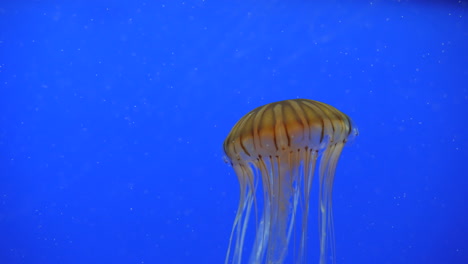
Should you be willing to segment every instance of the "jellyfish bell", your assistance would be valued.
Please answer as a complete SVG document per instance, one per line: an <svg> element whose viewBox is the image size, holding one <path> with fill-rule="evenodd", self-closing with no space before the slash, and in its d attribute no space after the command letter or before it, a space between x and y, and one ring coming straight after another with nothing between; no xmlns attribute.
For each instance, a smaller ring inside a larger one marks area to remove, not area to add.
<svg viewBox="0 0 468 264"><path fill-rule="evenodd" d="M239 120L234 126L224 142L224 151L238 178L240 186L240 199L231 234L225 262L238 264L247 262L251 264L270 263L280 264L284 262L288 255L288 250L291 240L295 240L292 258L294 263L304 263L306 259L306 248L308 224L309 201L314 173L319 176L319 217L320 263L325 264L328 260L335 261L334 237L332 209L332 190L336 166L344 145L359 133L348 116L329 105L316 101L304 99L295 99L271 103L254 109ZM252 242L248 242L246 238L247 228L250 221L255 221L254 238ZM256 217L251 219L252 209ZM246 248L248 254L243 253Z"/></svg>

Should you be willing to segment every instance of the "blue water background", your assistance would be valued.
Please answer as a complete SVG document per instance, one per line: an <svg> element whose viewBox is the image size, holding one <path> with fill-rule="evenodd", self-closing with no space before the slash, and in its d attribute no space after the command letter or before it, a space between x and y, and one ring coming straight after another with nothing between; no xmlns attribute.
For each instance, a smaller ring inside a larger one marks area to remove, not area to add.
<svg viewBox="0 0 468 264"><path fill-rule="evenodd" d="M337 170L334 193L337 263L461 263L468 263L468 139L468 12L466 1L155 1L2 1L0 5L0 263L10 264L101 263L223 263L239 194L237 179L232 169L223 162L222 142L236 121L253 108L274 101L296 98L315 99L332 105L351 116L361 133L344 151ZM316 228L315 210L310 217L310 229ZM317 263L317 252L312 248L310 263Z"/></svg>

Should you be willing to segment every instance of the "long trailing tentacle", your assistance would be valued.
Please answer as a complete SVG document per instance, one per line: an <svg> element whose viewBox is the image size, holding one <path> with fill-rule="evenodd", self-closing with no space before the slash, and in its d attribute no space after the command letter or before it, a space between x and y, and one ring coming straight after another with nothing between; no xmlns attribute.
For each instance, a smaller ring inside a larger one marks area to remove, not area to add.
<svg viewBox="0 0 468 264"><path fill-rule="evenodd" d="M332 201L334 177L338 160L344 144L340 142L329 146L324 152L320 162L319 175L319 226L320 248L320 264L326 264L328 259L331 258L331 263L335 263L336 261L335 243L333 218Z"/></svg>

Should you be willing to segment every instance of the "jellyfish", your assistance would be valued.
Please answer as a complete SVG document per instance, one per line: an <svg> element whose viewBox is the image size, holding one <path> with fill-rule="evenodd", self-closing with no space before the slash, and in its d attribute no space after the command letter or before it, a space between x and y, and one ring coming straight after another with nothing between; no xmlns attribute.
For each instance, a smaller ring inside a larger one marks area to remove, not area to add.
<svg viewBox="0 0 468 264"><path fill-rule="evenodd" d="M318 175L318 210L319 264L336 263L332 205L332 191L337 163L344 145L357 135L358 131L349 117L332 106L316 101L305 99L294 99L271 103L254 109L239 120L234 126L223 143L224 151L237 176L240 187L240 198L231 233L225 263L280 264L291 258L291 263L305 263L307 259L307 239L309 203L314 175ZM248 232L248 225L254 225L253 232Z"/></svg>

